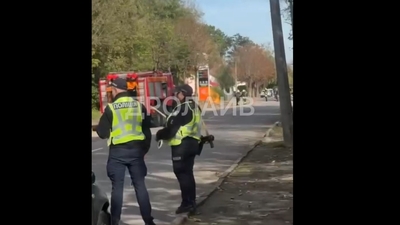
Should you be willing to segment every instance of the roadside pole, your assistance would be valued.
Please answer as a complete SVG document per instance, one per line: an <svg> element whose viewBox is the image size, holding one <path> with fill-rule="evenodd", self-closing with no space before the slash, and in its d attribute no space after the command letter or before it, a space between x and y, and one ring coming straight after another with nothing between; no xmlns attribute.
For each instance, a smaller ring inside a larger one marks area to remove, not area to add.
<svg viewBox="0 0 400 225"><path fill-rule="evenodd" d="M283 130L283 135L284 141L286 145L292 146L293 142L293 130L292 109L289 86L286 59L284 47L284 39L283 34L279 0L270 0L271 19L272 25L274 47L275 57L276 70L278 83L279 97L280 108L281 114L281 122Z"/></svg>
<svg viewBox="0 0 400 225"><path fill-rule="evenodd" d="M235 78L235 82L234 89L235 89L234 92L236 92L237 88L237 63L235 58L235 69L234 74L235 72L235 76L234 80Z"/></svg>

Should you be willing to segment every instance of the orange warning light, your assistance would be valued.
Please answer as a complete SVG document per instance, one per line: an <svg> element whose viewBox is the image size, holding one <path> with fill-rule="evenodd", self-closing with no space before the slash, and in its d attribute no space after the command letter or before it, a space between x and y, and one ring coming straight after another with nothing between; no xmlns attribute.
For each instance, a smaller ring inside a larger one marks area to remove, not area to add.
<svg viewBox="0 0 400 225"><path fill-rule="evenodd" d="M137 85L137 82L133 81L129 81L128 80L127 85L128 90L132 90L136 89Z"/></svg>

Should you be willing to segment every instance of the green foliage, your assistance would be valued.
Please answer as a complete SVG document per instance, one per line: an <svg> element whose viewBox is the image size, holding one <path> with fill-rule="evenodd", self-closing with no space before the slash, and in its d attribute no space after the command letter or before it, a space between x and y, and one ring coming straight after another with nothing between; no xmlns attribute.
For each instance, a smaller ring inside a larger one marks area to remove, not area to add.
<svg viewBox="0 0 400 225"><path fill-rule="evenodd" d="M251 44L249 45L256 44L247 37L243 36L239 34L235 34L232 38L232 43L233 51L235 51L240 47L242 47L246 45Z"/></svg>
<svg viewBox="0 0 400 225"><path fill-rule="evenodd" d="M218 87L210 87L210 89L216 93L219 93L217 94L221 97L219 98L224 97L225 94L224 93L222 89Z"/></svg>
<svg viewBox="0 0 400 225"><path fill-rule="evenodd" d="M209 64L211 74L220 74L216 77L222 88L232 87L235 83L232 74L233 57L236 51L247 44L255 44L247 37L237 34L232 37L228 36L218 28L201 22L201 13L184 0L92 0L92 108L99 109L98 81L106 76L111 71L143 71L156 70L171 71L174 76L174 83L179 84L196 71L199 65Z"/></svg>
<svg viewBox="0 0 400 225"><path fill-rule="evenodd" d="M129 71L172 70L176 76L183 77L186 75L188 56L189 53L188 46L176 32L176 22L186 16L197 17L193 11L187 7L179 0L92 0L92 7L92 107L98 108L98 80L105 77L108 72L115 71Z"/></svg>
<svg viewBox="0 0 400 225"><path fill-rule="evenodd" d="M93 78L92 81L92 109L96 109L98 110L100 105L99 102L100 98L99 100L98 84L94 82Z"/></svg>
<svg viewBox="0 0 400 225"><path fill-rule="evenodd" d="M235 85L235 81L231 73L231 70L229 66L224 66L224 67L221 72L221 74L216 77L218 82L222 89L229 89L229 88L234 86Z"/></svg>
<svg viewBox="0 0 400 225"><path fill-rule="evenodd" d="M219 51L221 57L226 55L228 51L228 49L232 46L233 42L233 37L229 37L223 32L219 29L211 25L207 25L208 32L209 32L211 37L218 47Z"/></svg>
<svg viewBox="0 0 400 225"><path fill-rule="evenodd" d="M283 15L286 23L290 24L292 28L289 34L288 40L293 40L293 0L283 0L284 6L282 7L284 7L282 11L283 11Z"/></svg>

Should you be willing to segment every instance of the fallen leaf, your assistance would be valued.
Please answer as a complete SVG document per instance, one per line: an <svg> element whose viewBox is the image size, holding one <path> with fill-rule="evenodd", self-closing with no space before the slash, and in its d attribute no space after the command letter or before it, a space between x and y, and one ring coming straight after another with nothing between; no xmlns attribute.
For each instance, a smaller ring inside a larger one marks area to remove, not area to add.
<svg viewBox="0 0 400 225"><path fill-rule="evenodd" d="M242 196L243 194L244 193L239 193L238 196Z"/></svg>
<svg viewBox="0 0 400 225"><path fill-rule="evenodd" d="M194 222L201 222L201 220L202 219L194 218Z"/></svg>

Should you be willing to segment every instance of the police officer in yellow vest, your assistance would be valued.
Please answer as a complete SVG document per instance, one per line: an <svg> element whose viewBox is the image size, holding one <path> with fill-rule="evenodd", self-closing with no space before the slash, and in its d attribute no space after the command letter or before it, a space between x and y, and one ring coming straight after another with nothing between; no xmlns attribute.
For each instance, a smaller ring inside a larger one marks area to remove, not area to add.
<svg viewBox="0 0 400 225"><path fill-rule="evenodd" d="M127 93L127 83L125 79L117 78L111 84L114 102L107 105L103 114L101 117L96 131L99 137L103 139L108 139L109 151L109 155L107 165L107 174L112 183L111 204L111 219L112 225L119 225L123 202L123 192L126 167L128 169L136 194L137 199L142 217L146 225L155 225L151 212L151 206L147 189L145 183L145 177L147 174L147 168L143 158L150 148L151 136L150 127L152 122L146 112L146 108Z"/></svg>
<svg viewBox="0 0 400 225"><path fill-rule="evenodd" d="M156 135L156 141L161 140L165 140L171 147L172 152L173 170L176 176L180 186L182 202L176 211L177 214L187 212L194 213L196 206L195 197L196 199L196 186L193 171L195 157L199 152L199 144L201 136L201 113L197 105L194 101L189 99L193 93L192 88L188 85L183 85L175 88L176 96L179 101L177 105L168 117L165 128L158 131Z"/></svg>

